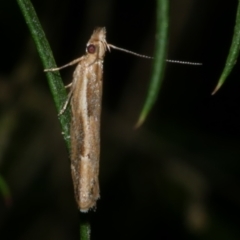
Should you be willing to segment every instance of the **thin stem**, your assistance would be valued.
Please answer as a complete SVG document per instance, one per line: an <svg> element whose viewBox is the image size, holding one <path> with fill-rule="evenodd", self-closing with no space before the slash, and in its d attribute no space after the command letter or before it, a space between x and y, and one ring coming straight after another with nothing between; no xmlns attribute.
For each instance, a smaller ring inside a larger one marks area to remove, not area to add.
<svg viewBox="0 0 240 240"><path fill-rule="evenodd" d="M51 50L49 44L43 31L40 23L37 16L32 4L31 4L30 0L17 0L23 15L28 26L37 48L38 52L43 64L44 69L56 68L57 67ZM46 73L51 92L58 112L59 113L63 106L66 101L67 97L66 91L59 73L58 71L54 72L48 72ZM70 116L70 112L68 107L59 117L60 122L62 127L63 135L67 146L70 151L70 139L69 134ZM80 220L80 240L90 240L90 235L91 229L90 225L88 221L84 221Z"/></svg>
<svg viewBox="0 0 240 240"><path fill-rule="evenodd" d="M27 25L30 31L37 48L40 57L44 67L43 69L57 67L51 50L49 44L47 40L44 32L39 21L33 6L29 0L17 0L18 3L24 17ZM49 85L56 107L59 112L63 106L67 96L67 94L61 78L59 72L49 72L46 74L48 81ZM61 125L64 138L68 149L70 149L69 127L70 119L70 110L66 110L59 118Z"/></svg>

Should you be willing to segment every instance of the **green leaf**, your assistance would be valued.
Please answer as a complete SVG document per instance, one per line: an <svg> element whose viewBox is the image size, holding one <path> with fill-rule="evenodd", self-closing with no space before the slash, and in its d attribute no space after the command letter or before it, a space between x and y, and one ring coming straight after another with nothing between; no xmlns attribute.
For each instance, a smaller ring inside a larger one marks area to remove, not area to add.
<svg viewBox="0 0 240 240"><path fill-rule="evenodd" d="M37 48L40 57L42 61L43 65L45 69L53 68L57 67L51 50L48 42L45 35L32 4L31 4L30 0L17 0L26 22L28 26ZM67 97L66 91L59 73L58 71L54 72L48 72L46 73L48 81L58 113L62 109ZM63 135L68 149L70 149L69 125L70 121L70 113L69 109L66 109L63 114L59 118L63 131ZM80 221L80 240L90 240L90 236L91 228L89 222L85 221Z"/></svg>
<svg viewBox="0 0 240 240"><path fill-rule="evenodd" d="M157 16L156 43L156 47L154 61L153 71L148 92L147 97L142 110L140 116L136 125L136 127L139 127L145 120L153 106L156 100L162 85L164 74L166 58L167 48L168 33L168 29L169 1L167 0L158 0L157 3Z"/></svg>
<svg viewBox="0 0 240 240"><path fill-rule="evenodd" d="M213 96L221 87L224 83L227 77L228 77L232 70L237 60L239 54L240 46L240 0L239 0L237 12L235 28L234 29L234 33L231 46L229 52L225 65L225 66L219 80L217 85L212 93Z"/></svg>
<svg viewBox="0 0 240 240"><path fill-rule="evenodd" d="M28 27L30 31L35 43L40 57L42 62L45 69L57 67L51 50L49 44L47 40L44 32L39 21L33 6L29 0L17 0ZM50 72L46 73L46 74L52 95L58 112L60 111L64 104L66 100L67 94L64 86L62 80L58 71L54 72ZM69 127L70 119L70 112L68 108L59 118L61 125L64 138L68 149L70 149Z"/></svg>

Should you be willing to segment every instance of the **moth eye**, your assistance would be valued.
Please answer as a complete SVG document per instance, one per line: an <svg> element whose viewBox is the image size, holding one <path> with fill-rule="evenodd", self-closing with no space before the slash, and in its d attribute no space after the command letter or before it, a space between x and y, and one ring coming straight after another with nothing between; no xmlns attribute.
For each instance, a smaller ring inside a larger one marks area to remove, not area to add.
<svg viewBox="0 0 240 240"><path fill-rule="evenodd" d="M96 49L95 45L91 44L92 45L87 46L87 52L91 54L95 53Z"/></svg>

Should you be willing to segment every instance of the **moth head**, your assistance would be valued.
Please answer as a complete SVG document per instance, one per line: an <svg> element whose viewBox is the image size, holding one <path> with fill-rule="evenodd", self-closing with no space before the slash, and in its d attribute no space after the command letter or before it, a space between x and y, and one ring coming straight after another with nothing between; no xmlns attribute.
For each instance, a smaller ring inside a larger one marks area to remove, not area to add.
<svg viewBox="0 0 240 240"><path fill-rule="evenodd" d="M101 28L96 28L93 33L90 39L87 44L86 49L86 53L92 55L96 56L101 59L103 58L108 47L106 40L106 31L105 27Z"/></svg>

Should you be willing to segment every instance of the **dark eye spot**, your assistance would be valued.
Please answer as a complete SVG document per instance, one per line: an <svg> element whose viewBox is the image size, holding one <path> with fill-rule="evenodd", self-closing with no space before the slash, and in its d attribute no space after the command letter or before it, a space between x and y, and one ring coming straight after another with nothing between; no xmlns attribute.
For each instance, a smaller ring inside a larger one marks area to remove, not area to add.
<svg viewBox="0 0 240 240"><path fill-rule="evenodd" d="M87 52L91 54L95 53L96 49L95 45L91 44L92 45L87 46Z"/></svg>

